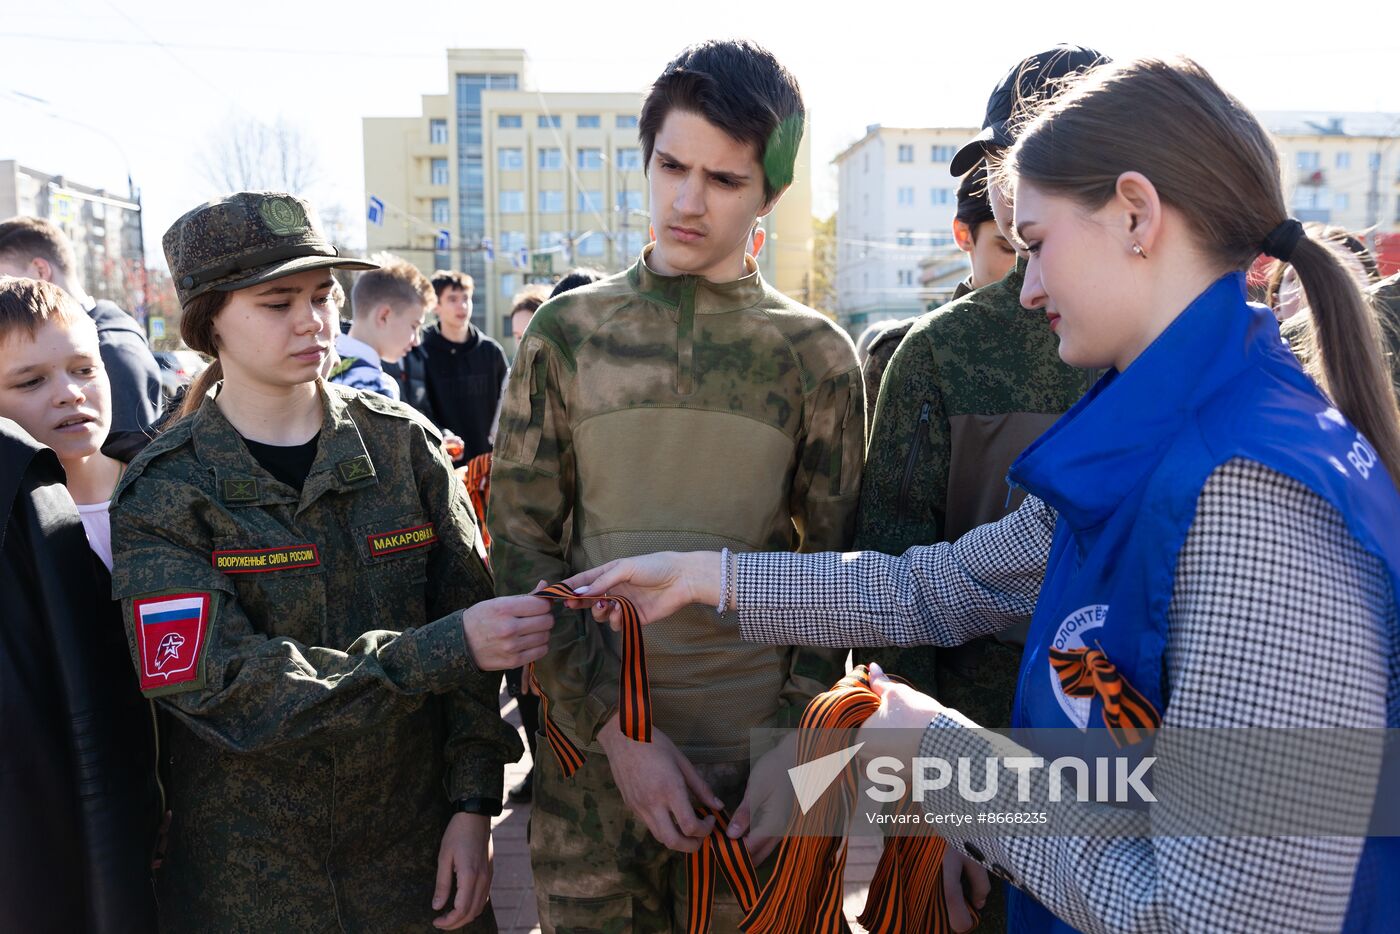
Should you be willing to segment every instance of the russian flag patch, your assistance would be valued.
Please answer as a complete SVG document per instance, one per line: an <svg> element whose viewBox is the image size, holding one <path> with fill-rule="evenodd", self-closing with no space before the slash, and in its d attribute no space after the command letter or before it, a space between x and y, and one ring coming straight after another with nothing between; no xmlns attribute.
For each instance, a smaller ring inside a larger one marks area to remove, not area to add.
<svg viewBox="0 0 1400 934"><path fill-rule="evenodd" d="M200 677L199 664L210 621L211 593L203 592L140 598L133 601L133 614L140 665L139 678L141 691L156 690L193 681Z"/></svg>

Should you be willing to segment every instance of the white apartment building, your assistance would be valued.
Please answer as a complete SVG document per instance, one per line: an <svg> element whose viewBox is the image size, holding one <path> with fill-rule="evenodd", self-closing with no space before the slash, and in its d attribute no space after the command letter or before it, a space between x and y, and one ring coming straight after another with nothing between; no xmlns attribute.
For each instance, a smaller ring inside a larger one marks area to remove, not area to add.
<svg viewBox="0 0 1400 934"><path fill-rule="evenodd" d="M1262 112L1258 117L1274 138L1279 151L1285 191L1293 215L1301 220L1334 224L1356 232L1375 230L1380 235L1400 232L1400 113Z"/></svg>
<svg viewBox="0 0 1400 934"><path fill-rule="evenodd" d="M924 310L925 300L921 298L920 261L931 255L957 253L952 232L960 180L949 173L949 163L959 147L976 134L976 128L899 128L871 125L864 136L832 160L838 165L837 270L838 321L854 333L874 322L916 314Z"/></svg>

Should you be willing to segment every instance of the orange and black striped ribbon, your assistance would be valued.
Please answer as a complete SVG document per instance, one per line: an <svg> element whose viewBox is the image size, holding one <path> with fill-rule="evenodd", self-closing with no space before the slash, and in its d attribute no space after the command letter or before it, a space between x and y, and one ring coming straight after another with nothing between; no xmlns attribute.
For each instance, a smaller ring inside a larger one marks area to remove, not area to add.
<svg viewBox="0 0 1400 934"><path fill-rule="evenodd" d="M1120 747L1141 742L1161 726L1161 717L1153 705L1123 677L1116 667L1101 650L1084 648L1061 650L1051 648L1048 655L1066 696L1085 698L1097 696L1102 700L1102 714L1104 722L1115 742Z"/></svg>
<svg viewBox="0 0 1400 934"><path fill-rule="evenodd" d="M757 874L743 840L729 839L726 832L730 817L725 811L699 805L696 810L700 817L715 817L715 826L699 850L688 855L689 907L687 934L704 934L710 930L713 910L713 894L716 871L725 878L739 905L746 913L752 909L758 898Z"/></svg>
<svg viewBox="0 0 1400 934"><path fill-rule="evenodd" d="M780 846L774 871L740 929L751 934L785 934L796 931L833 934L846 930L843 909L843 879L847 850L845 837L818 833L823 828L843 826L857 790L854 763L832 786L841 789L839 794L826 793L805 813L794 813ZM947 844L939 837L911 837L887 839L864 909L858 920L873 934L951 931L941 884L941 863ZM854 731L879 708L879 697L870 688L869 673L860 665L827 692L816 697L808 705L799 724L798 762L807 762L843 749Z"/></svg>
<svg viewBox="0 0 1400 934"><path fill-rule="evenodd" d="M743 840L731 840L726 833L730 817L725 811L702 806L696 809L700 817L715 817L715 827L697 852L688 855L687 869L690 889L688 934L708 934L712 917L715 872L724 877L744 911L749 911L758 897L757 875ZM640 616L630 599L613 595L602 595L588 599L615 601L621 610L623 651L619 705L619 727L624 736L634 741L648 743L652 741L652 712ZM547 741L565 776L570 778L585 762L585 755L554 723L549 714L549 702L534 675L532 664L529 676L534 690L541 699L541 715ZM539 596L561 601L576 598L576 594L564 584L558 582L538 592Z"/></svg>
<svg viewBox="0 0 1400 934"><path fill-rule="evenodd" d="M473 458L463 467L457 469L458 475L462 478L476 517L484 546L490 548L491 540L486 523L490 486L490 476L492 464L492 454L488 452Z"/></svg>
<svg viewBox="0 0 1400 934"><path fill-rule="evenodd" d="M621 611L623 620L622 633L623 655L619 695L619 727L623 735L636 742L648 743L652 742L652 711L640 617L633 603L623 596L601 595L587 599L615 601ZM548 701L531 669L531 683L541 698L542 716L547 740L566 777L571 777L585 761L585 755L553 722L548 715ZM555 583L538 592L538 596L560 601L578 598L571 588L562 583Z"/></svg>

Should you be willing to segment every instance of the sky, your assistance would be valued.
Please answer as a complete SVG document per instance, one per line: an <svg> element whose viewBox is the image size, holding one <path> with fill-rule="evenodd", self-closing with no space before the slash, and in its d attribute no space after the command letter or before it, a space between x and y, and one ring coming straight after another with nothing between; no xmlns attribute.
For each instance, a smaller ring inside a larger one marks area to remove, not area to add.
<svg viewBox="0 0 1400 934"><path fill-rule="evenodd" d="M317 148L323 179L309 195L319 207L341 204L352 218L363 218L362 117L417 115L421 95L447 92L446 47L525 48L536 89L642 92L676 51L701 38L746 37L769 47L799 79L808 109L813 150L814 212L827 215L836 205L833 157L877 122L889 126L972 126L980 124L987 95L1009 67L1026 55L1063 41L1092 46L1117 58L1186 53L1254 110L1400 111L1400 3L1351 5L1281 0L1270 5L1184 0L1170 4L1109 2L1035 3L1018 0L972 8L929 2L695 2L535 0L526 4L495 2L251 0L222 4L193 0L54 0L0 20L0 158L123 192L128 171L143 194L148 256L158 257L160 236L179 214L220 193L199 171L207 139L231 120L287 121L304 129Z"/></svg>

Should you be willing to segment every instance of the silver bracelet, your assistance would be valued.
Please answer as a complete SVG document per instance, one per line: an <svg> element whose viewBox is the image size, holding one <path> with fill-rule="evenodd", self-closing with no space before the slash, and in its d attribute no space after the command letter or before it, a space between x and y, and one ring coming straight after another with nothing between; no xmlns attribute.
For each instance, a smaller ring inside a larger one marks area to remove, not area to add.
<svg viewBox="0 0 1400 934"><path fill-rule="evenodd" d="M721 557L721 572L720 595L717 607L717 612L722 615L726 613L729 600L729 548L722 548Z"/></svg>
<svg viewBox="0 0 1400 934"><path fill-rule="evenodd" d="M739 585L738 576L738 554L734 552L728 552L726 566L729 588L729 599L728 603L730 610L737 613L739 609L738 602Z"/></svg>

